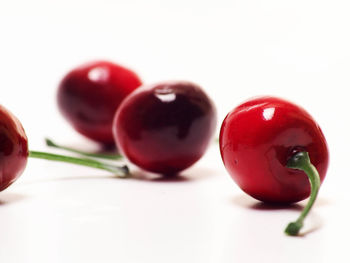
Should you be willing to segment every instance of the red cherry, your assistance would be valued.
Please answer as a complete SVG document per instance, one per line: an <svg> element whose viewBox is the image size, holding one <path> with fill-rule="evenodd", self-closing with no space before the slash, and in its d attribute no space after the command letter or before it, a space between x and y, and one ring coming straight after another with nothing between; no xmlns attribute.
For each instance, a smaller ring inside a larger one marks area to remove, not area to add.
<svg viewBox="0 0 350 263"><path fill-rule="evenodd" d="M285 203L291 203L300 201L310 196L310 183L304 172L286 167L287 162L294 153L300 151L308 151L312 163L318 171L322 182L325 178L329 158L326 140L319 126L309 114L302 108L288 101L272 97L261 97L252 99L240 105L228 114L223 122L220 133L220 147L222 159L227 170L242 190L253 197L264 202Z"/></svg>
<svg viewBox="0 0 350 263"><path fill-rule="evenodd" d="M4 190L14 182L22 173L25 169L29 152L28 149L28 143L26 135L24 130L19 120L6 109L0 105L0 191Z"/></svg>
<svg viewBox="0 0 350 263"><path fill-rule="evenodd" d="M282 99L271 97L262 97L250 100L238 106L226 116L220 131L220 148L222 159L227 170L242 190L253 197L264 202L281 203L291 203L301 201L310 195L310 199L298 219L287 226L285 233L289 235L298 235L305 219L316 199L321 182L325 179L329 157L327 144L321 129L311 116L302 108L292 103Z"/></svg>
<svg viewBox="0 0 350 263"><path fill-rule="evenodd" d="M142 84L140 79L134 72L119 65L104 61L99 61L82 65L74 69L65 76L59 85L58 94L58 103L60 111L68 121L78 132L95 141L108 145L114 143L112 131L112 123L115 112L124 98Z"/></svg>
<svg viewBox="0 0 350 263"><path fill-rule="evenodd" d="M123 101L114 118L113 131L118 148L131 162L143 169L152 172L167 175L174 174L187 168L201 158L208 146L210 142L216 126L216 110L214 104L198 85L187 82L165 82L160 84L143 87L134 92Z"/></svg>

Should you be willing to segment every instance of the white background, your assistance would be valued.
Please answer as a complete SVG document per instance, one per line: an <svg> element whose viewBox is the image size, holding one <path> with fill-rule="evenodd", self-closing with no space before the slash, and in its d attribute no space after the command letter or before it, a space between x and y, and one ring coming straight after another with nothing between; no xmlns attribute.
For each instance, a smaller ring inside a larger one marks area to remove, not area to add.
<svg viewBox="0 0 350 263"><path fill-rule="evenodd" d="M226 172L221 161L217 145L213 144L203 159L190 169L183 172L183 180L172 182L144 180L118 180L106 173L86 168L31 159L22 177L8 189L0 193L0 263L45 262L263 262L349 262L348 244L350 215L349 176L348 166L349 160L350 127L348 90L350 86L350 5L349 1L297 0L292 1L276 0L162 0L108 0L80 1L0 0L0 103L12 111L21 121L27 132L31 149L46 150L42 138L49 136L62 143L88 150L95 149L96 145L76 134L58 113L55 97L58 82L68 70L82 63L95 59L107 59L132 68L140 75L145 83L176 79L190 80L199 84L210 94L216 103L219 115L218 129L225 114L240 102L252 96L267 94L285 97L305 107L320 124L328 140L331 157L331 165L313 212L307 220L303 237L295 238L284 236L283 231L286 224L298 216L301 207L274 209L264 206L242 193Z"/></svg>

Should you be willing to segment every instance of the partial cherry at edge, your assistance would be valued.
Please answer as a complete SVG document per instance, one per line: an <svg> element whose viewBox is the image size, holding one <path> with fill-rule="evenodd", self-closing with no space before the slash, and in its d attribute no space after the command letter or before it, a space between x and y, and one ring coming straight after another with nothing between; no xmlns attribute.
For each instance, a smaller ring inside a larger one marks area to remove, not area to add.
<svg viewBox="0 0 350 263"><path fill-rule="evenodd" d="M28 157L37 158L70 163L80 165L87 166L108 171L113 173L120 178L124 178L129 176L129 171L127 166L117 166L91 159L85 158L79 158L35 151L29 151L28 146L28 140L24 130L19 120L5 108L0 105L0 191L4 190L17 180L24 170L26 166Z"/></svg>

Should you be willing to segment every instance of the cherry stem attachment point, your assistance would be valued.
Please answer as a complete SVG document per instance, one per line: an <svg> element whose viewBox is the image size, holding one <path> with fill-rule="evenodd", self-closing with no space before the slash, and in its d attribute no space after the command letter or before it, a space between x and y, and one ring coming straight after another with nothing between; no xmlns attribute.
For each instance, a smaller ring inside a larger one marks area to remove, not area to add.
<svg viewBox="0 0 350 263"><path fill-rule="evenodd" d="M289 168L300 170L304 171L308 177L311 187L311 192L309 200L307 204L300 215L296 221L289 223L285 230L286 235L297 236L300 230L303 226L303 221L310 211L315 201L319 191L320 185L320 178L317 170L314 165L311 164L308 152L298 152L289 159L286 166Z"/></svg>
<svg viewBox="0 0 350 263"><path fill-rule="evenodd" d="M101 162L93 159L85 158L79 158L61 155L44 152L34 151L30 151L29 153L29 157L49 160L63 162L70 163L78 165L91 167L108 171L114 174L118 177L121 178L125 178L130 176L129 170L127 166L126 165L122 166L117 166Z"/></svg>
<svg viewBox="0 0 350 263"><path fill-rule="evenodd" d="M45 138L45 141L47 146L55 148L64 150L75 153L80 155L85 156L103 159L114 160L118 160L123 158L121 155L117 154L106 154L90 153L74 149L70 147L60 145L52 141L51 139Z"/></svg>

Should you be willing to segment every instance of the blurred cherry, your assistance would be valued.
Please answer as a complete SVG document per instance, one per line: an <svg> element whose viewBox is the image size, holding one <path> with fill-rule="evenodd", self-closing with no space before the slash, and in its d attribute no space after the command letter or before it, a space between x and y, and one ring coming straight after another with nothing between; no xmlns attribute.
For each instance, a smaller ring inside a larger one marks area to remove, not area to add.
<svg viewBox="0 0 350 263"><path fill-rule="evenodd" d="M106 61L98 61L81 65L71 71L64 77L59 86L57 99L60 111L72 126L81 134L97 142L107 145L114 144L112 132L112 123L115 112L124 98L142 84L140 78L132 71L122 66Z"/></svg>

